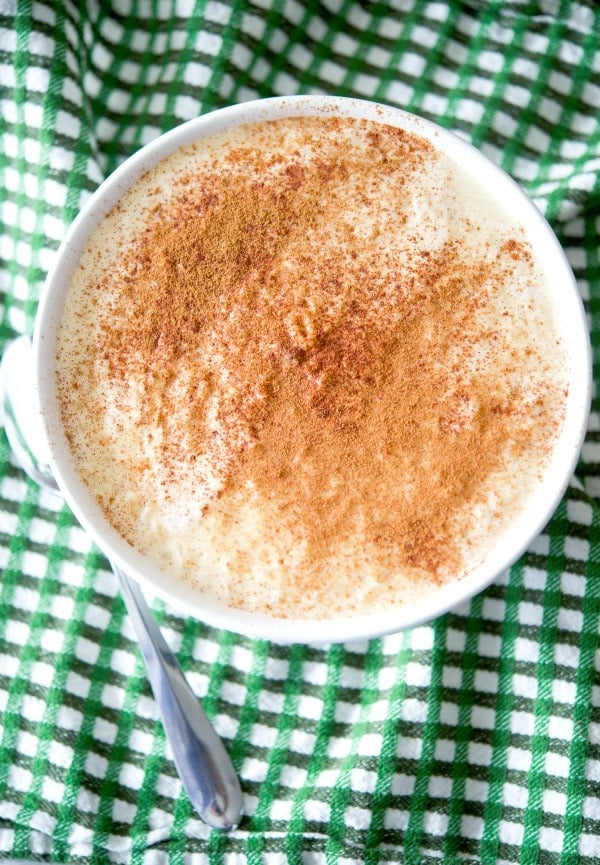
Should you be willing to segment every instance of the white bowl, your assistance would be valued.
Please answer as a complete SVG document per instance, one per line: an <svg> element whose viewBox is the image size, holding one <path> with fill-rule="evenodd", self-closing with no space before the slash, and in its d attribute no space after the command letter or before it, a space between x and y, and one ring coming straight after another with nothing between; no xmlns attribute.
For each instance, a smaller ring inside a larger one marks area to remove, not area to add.
<svg viewBox="0 0 600 865"><path fill-rule="evenodd" d="M435 124L394 108L360 100L322 96L299 96L266 99L225 108L189 121L150 143L121 165L96 191L73 223L58 252L41 300L34 335L37 375L42 415L54 473L62 492L78 520L108 558L175 607L214 626L284 643L299 642L321 643L363 640L415 626L442 614L484 589L519 557L552 516L572 476L585 433L591 393L591 352L585 315L574 277L557 239L541 214L513 180L472 146ZM543 250L544 262L560 295L561 325L569 353L569 391L565 425L544 478L518 518L486 561L459 581L448 584L422 600L391 611L357 617L313 621L274 618L230 608L171 578L127 544L108 523L101 509L76 472L61 422L55 379L56 334L72 273L91 232L138 178L175 149L238 124L301 115L360 117L406 129L430 141L467 169L484 188L493 188L494 194L525 225L534 248Z"/></svg>

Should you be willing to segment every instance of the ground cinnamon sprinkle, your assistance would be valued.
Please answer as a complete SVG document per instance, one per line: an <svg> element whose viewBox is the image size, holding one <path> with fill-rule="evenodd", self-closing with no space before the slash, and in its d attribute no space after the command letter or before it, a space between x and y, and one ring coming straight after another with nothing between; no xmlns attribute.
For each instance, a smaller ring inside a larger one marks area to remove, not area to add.
<svg viewBox="0 0 600 865"><path fill-rule="evenodd" d="M509 237L496 248L465 246L451 237L427 247L416 221L402 243L388 244L384 232L411 222L403 203L404 188L416 184L436 156L427 142L388 127L370 128L362 148L326 150L311 160L302 149L280 155L241 147L231 151L224 166L217 158L182 179L171 200L155 204L136 243L125 248L117 271L105 272L98 284L100 293L110 286L111 300L101 324L99 352L116 382L143 381L144 394L136 425L153 427L167 488L205 463L211 469L202 492L204 517L234 490L250 488L276 509L280 526L302 545L301 566L280 568L288 596L323 592L323 564L331 550L358 536L377 556L390 581L400 569L436 582L460 573L476 506L489 506L489 477L505 462L542 445L561 425L548 375L521 384L522 352L510 346L515 328L491 327L496 288L510 282L514 267L531 268L531 250L519 236ZM306 124L305 146L343 122ZM352 219L348 220L343 196L350 183L354 195ZM120 514L120 528L127 537L135 531ZM394 195L380 196L381 184L393 187ZM243 586L237 589L237 603L244 605Z"/></svg>

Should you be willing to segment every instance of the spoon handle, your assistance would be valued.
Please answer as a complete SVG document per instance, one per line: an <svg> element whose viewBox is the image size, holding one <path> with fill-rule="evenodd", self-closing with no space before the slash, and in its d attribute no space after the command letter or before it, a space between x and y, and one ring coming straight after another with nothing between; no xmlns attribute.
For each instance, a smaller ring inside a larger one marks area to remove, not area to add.
<svg viewBox="0 0 600 865"><path fill-rule="evenodd" d="M241 816L242 796L238 779L228 754L184 676L174 655L164 639L149 609L137 583L113 564L113 569L119 580L128 613L132 621L146 666L148 678L162 717L165 733L170 744L174 761L183 784L192 804L202 819L212 828L227 830L237 827Z"/></svg>
<svg viewBox="0 0 600 865"><path fill-rule="evenodd" d="M241 816L242 796L238 779L225 749L188 684L176 659L164 639L137 584L114 565L113 570L119 579L129 615L134 626L147 670L149 680L162 717L164 727L183 786L199 816L211 827L226 830L236 827ZM43 488L58 491L46 451L46 442L37 405L32 349L29 337L22 336L8 345L0 362L0 416L17 459L31 478Z"/></svg>

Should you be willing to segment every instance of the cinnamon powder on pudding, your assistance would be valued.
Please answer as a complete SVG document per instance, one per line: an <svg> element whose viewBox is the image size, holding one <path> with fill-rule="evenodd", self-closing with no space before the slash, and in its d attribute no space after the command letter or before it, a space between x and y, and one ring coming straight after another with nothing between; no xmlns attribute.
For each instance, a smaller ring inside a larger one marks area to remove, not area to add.
<svg viewBox="0 0 600 865"><path fill-rule="evenodd" d="M182 488L191 498L189 527L207 525L218 543L220 527L228 527L233 548L213 592L235 605L286 615L325 615L333 608L364 611L364 603L397 602L414 591L462 575L481 544L480 529L503 521L519 496L512 466L539 474L562 422L562 397L552 367L527 332L537 315L535 264L528 244L518 227L497 237L461 210L460 189L444 189L447 168L430 175L440 157L430 143L399 130L368 122L296 119L293 142L286 127L263 147L237 144L176 172L169 195L163 185L147 188L143 220L119 250L115 266L96 268L92 283L98 330L94 358L87 361L90 405L110 404L122 413L102 442L124 434L148 449L127 459L128 482L140 490L138 506L121 506L115 486L98 495L112 523L137 547L145 486L161 500L155 509L177 507ZM255 568L278 587L260 602L248 571ZM264 508L261 542L244 526L248 511ZM364 581L361 571L365 558L375 560L374 576ZM440 227L435 221L452 207L449 220L460 226ZM504 307L501 294L507 289L517 296ZM193 568L193 555L183 556L181 570ZM497 483L513 490L497 498Z"/></svg>

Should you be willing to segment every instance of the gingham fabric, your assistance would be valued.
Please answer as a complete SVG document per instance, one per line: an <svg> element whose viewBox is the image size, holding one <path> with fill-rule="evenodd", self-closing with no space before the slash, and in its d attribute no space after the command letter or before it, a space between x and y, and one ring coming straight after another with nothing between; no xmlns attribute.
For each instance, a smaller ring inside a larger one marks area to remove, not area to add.
<svg viewBox="0 0 600 865"><path fill-rule="evenodd" d="M209 628L153 601L156 616L233 758L244 792L244 818L233 833L210 832L196 817L178 780L115 579L61 500L38 489L20 470L0 432L0 857L74 863L382 863L550 863L591 865L600 861L600 421L594 404L586 442L575 479L547 528L515 566L484 593L428 625L365 644L284 647ZM92 191L126 156L177 123L226 104L278 94L331 93L369 98L414 111L457 132L506 169L536 201L566 249L588 312L594 348L600 347L600 182L600 12L593 2L416 2L257 0L248 3L196 0L20 2L0 0L0 349L14 336L31 330L43 281L64 232Z"/></svg>

